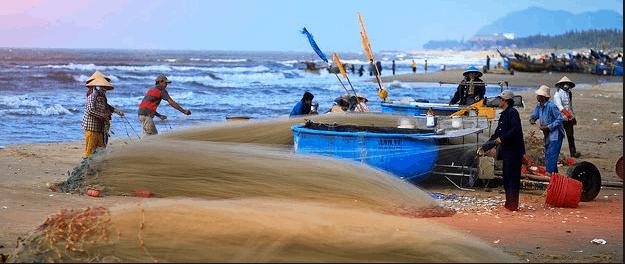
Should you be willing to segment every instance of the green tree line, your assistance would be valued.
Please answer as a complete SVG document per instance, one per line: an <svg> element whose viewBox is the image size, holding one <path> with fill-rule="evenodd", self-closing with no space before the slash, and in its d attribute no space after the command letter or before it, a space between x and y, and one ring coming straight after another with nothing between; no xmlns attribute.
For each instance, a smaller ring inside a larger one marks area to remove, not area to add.
<svg viewBox="0 0 625 264"><path fill-rule="evenodd" d="M551 49L555 48L568 49L588 48L601 49L623 49L623 31L618 29L596 29L598 30L571 31L558 35L536 35L510 40L488 41L460 41L454 40L430 41L422 46L427 49L483 49L499 47L518 48L538 48Z"/></svg>

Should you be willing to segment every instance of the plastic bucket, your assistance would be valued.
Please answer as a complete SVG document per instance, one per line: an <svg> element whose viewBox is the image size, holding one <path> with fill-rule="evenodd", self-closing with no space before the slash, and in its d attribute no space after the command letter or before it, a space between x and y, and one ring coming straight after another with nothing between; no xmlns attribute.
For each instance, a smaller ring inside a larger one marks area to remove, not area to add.
<svg viewBox="0 0 625 264"><path fill-rule="evenodd" d="M547 193L545 203L550 206L555 207L577 208L581 198L582 187L582 183L578 181L562 175L560 174L553 174L550 178L550 182L547 189Z"/></svg>

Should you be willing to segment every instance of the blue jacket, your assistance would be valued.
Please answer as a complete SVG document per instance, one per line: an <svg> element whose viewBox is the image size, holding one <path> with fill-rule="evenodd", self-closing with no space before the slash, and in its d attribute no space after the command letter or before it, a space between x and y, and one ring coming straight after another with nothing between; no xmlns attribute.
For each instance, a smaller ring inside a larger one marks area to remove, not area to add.
<svg viewBox="0 0 625 264"><path fill-rule="evenodd" d="M293 116L297 116L309 114L311 109L311 105L305 104L304 103L304 102L300 100L297 104L295 104L291 111L289 116L291 117Z"/></svg>
<svg viewBox="0 0 625 264"><path fill-rule="evenodd" d="M562 125L563 118L559 110L555 104L551 101L547 101L543 106L537 104L530 118L532 120L540 120L540 125L547 125L550 131L548 136L545 137L545 141L557 141L559 136L560 135L564 135L564 129Z"/></svg>
<svg viewBox="0 0 625 264"><path fill-rule="evenodd" d="M498 125L491 137L489 141L493 141L497 138L500 138L501 142L497 155L499 159L520 159L525 153L525 148L523 135L520 117L518 111L512 106L510 106L502 111L498 121ZM486 151L488 149L483 147Z"/></svg>

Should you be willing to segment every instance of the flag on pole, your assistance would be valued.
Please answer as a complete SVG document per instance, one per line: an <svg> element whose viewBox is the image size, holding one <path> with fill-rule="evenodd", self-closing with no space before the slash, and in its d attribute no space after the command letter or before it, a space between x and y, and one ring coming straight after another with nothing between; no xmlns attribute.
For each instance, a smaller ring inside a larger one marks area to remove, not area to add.
<svg viewBox="0 0 625 264"><path fill-rule="evenodd" d="M333 60L335 64L336 64L340 71L340 72L344 79L348 79L347 74L343 66L337 53L334 53L333 56Z"/></svg>
<svg viewBox="0 0 625 264"><path fill-rule="evenodd" d="M327 63L328 61L327 57L326 56L320 49L314 40L312 35L306 30L305 26L301 32L301 33L307 36L307 38L311 46L316 53L323 61Z"/></svg>
<svg viewBox="0 0 625 264"><path fill-rule="evenodd" d="M361 36L363 49L365 54L370 61L373 61L373 54L368 37L367 35L365 26L360 14L361 13L358 13L358 17L359 23L361 27Z"/></svg>

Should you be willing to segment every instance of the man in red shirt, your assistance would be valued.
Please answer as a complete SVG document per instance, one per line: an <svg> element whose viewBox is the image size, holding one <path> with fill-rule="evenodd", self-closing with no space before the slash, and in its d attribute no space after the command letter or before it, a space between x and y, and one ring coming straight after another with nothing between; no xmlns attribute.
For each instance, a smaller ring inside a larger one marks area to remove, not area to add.
<svg viewBox="0 0 625 264"><path fill-rule="evenodd" d="M166 100L171 106L186 115L190 115L191 111L184 109L171 98L166 90L168 83L171 83L165 75L161 74L157 76L155 83L156 86L151 88L147 91L145 96L140 104L138 113L142 126L142 136L159 134L153 122L153 117L156 116L163 120L167 119L166 115L159 114L156 110L162 99Z"/></svg>

